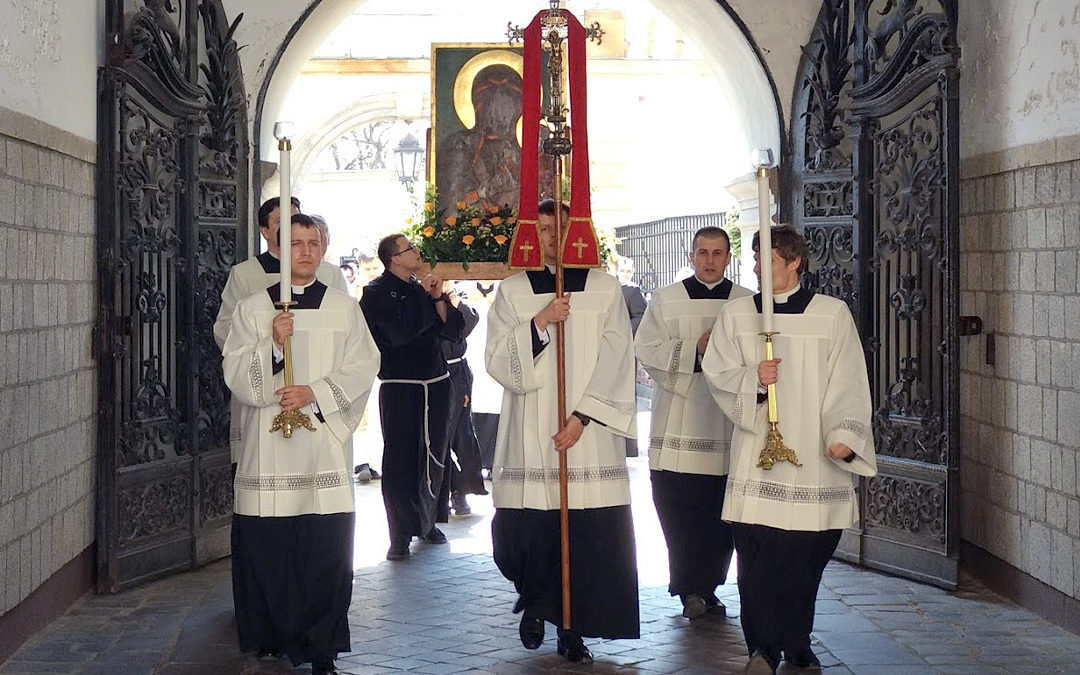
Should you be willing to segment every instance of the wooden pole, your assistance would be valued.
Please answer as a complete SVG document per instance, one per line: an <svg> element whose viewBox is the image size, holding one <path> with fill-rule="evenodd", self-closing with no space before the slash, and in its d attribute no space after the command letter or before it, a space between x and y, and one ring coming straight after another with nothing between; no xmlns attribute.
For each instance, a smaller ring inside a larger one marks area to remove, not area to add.
<svg viewBox="0 0 1080 675"><path fill-rule="evenodd" d="M562 623L565 630L571 630L570 554L569 545L568 474L568 463L567 450L561 450L559 454L560 535L562 582ZM562 188L563 164L561 154L553 157L555 189L554 193L555 205L555 223L557 235L556 271L556 297L561 298L565 296L562 244L567 226L563 215ZM559 429L564 429L568 422L566 405L565 344L565 321L556 323L557 387L557 397Z"/></svg>

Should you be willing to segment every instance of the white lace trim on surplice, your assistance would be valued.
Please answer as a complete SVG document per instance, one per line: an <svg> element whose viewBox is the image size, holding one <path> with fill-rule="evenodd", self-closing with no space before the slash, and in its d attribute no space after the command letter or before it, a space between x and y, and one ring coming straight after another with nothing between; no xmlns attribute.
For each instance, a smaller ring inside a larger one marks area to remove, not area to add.
<svg viewBox="0 0 1080 675"><path fill-rule="evenodd" d="M493 478L497 481L540 483L559 483L559 471L557 467L551 468L517 467L496 467ZM577 483L616 481L629 479L628 468L624 465L585 467L568 467L568 482Z"/></svg>
<svg viewBox="0 0 1080 675"><path fill-rule="evenodd" d="M650 437L649 451L665 449L680 451L717 453L729 454L731 445L730 440L721 440L683 437L675 436Z"/></svg>
<svg viewBox="0 0 1080 675"><path fill-rule="evenodd" d="M853 486L809 486L791 485L768 481L733 479L729 477L728 492L735 496L790 503L823 504L833 504L855 501L855 492Z"/></svg>
<svg viewBox="0 0 1080 675"><path fill-rule="evenodd" d="M295 475L261 475L237 474L235 481L238 489L258 491L287 491L317 489L328 489L352 485L351 475L346 471L332 471L313 474Z"/></svg>

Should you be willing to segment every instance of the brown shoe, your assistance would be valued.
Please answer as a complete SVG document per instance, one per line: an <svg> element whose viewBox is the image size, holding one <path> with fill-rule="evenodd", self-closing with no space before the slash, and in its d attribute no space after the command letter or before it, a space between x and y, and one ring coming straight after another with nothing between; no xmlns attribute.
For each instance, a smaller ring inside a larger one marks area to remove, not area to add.
<svg viewBox="0 0 1080 675"><path fill-rule="evenodd" d="M451 496L451 507L455 515L462 516L470 515L472 512L470 507L467 502L465 493L455 492Z"/></svg>

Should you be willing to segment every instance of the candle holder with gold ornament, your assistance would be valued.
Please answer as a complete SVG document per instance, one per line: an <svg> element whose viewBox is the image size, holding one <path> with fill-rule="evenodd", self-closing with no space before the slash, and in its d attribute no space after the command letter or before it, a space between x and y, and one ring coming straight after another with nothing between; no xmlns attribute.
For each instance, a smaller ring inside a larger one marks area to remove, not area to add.
<svg viewBox="0 0 1080 675"><path fill-rule="evenodd" d="M756 170L758 193L758 212L759 234L758 257L760 273L762 329L761 333L765 338L766 360L773 360L773 337L778 334L774 327L774 307L773 286L769 173L773 160L772 150L760 149L753 152L751 161ZM767 385L768 417L768 429L764 446L756 466L770 471L777 462L788 461L797 466L801 466L795 451L785 445L783 437L778 428L778 417L775 384Z"/></svg>
<svg viewBox="0 0 1080 675"><path fill-rule="evenodd" d="M785 445L783 437L778 428L778 415L776 401L775 383L767 386L768 423L769 427L766 437L765 446L760 453L757 467L770 471L777 462L788 461L798 467L802 466L795 451ZM761 333L765 338L767 360L773 360L773 336L779 332L774 331Z"/></svg>
<svg viewBox="0 0 1080 675"><path fill-rule="evenodd" d="M315 431L309 416L298 409L284 410L274 417L270 433L281 431L284 438L291 438L294 431L300 428L305 428L313 432ZM284 357L284 387L293 386L293 378L291 348L291 336L284 336L282 349ZM291 307L298 304L294 301L274 303L283 313L288 312Z"/></svg>

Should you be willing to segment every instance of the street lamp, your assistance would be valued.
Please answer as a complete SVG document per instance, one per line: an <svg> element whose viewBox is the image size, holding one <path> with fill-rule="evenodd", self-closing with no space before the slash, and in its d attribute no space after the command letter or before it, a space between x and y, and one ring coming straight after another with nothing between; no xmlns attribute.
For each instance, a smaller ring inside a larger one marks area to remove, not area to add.
<svg viewBox="0 0 1080 675"><path fill-rule="evenodd" d="M394 150L398 160L397 168L399 180L411 191L413 183L417 180L420 168L420 158L424 151L417 139L410 133L404 136Z"/></svg>

